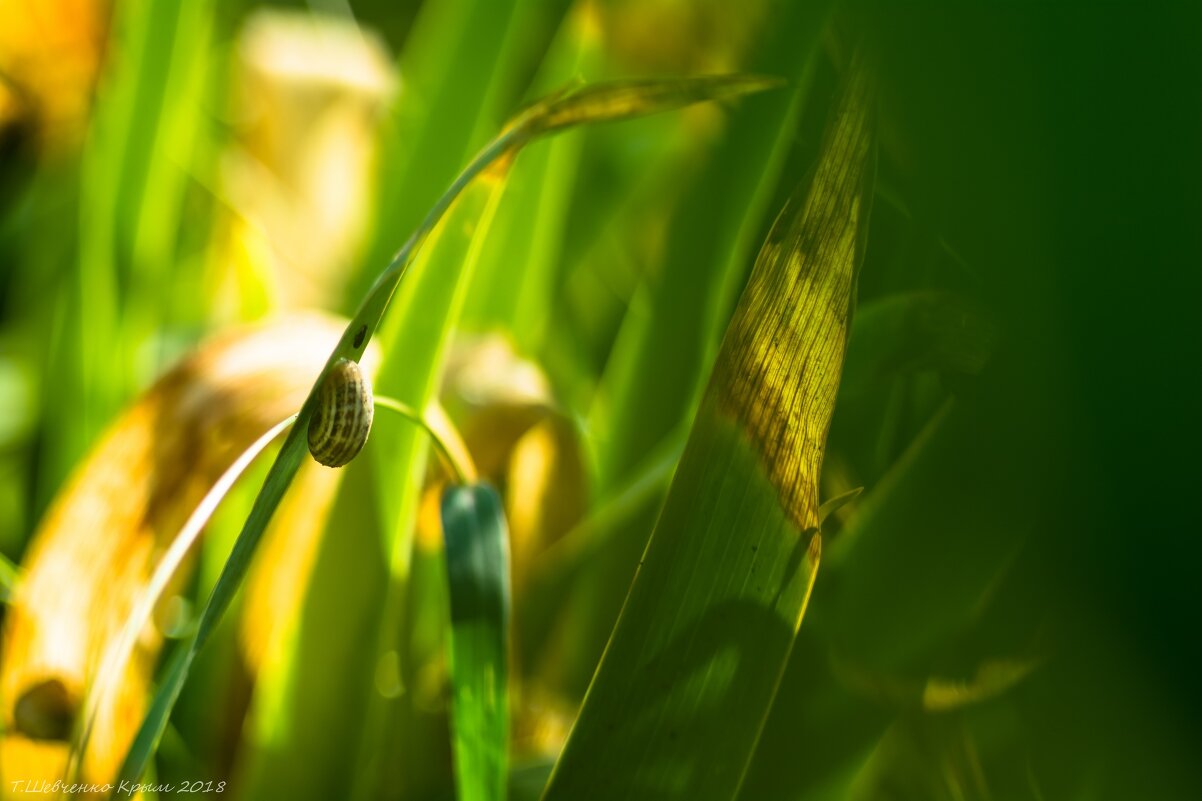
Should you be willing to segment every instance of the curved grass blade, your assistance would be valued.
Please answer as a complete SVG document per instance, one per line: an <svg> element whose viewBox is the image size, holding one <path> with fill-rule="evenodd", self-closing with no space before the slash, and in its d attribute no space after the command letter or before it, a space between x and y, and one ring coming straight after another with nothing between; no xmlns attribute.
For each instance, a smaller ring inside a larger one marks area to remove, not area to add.
<svg viewBox="0 0 1202 801"><path fill-rule="evenodd" d="M119 635L111 645L85 701L83 725L79 731L68 761L67 777L72 781L77 779L104 697L117 690L118 681L135 649L138 638L153 614L157 603L212 517L218 506L250 465L294 421L291 415L264 433L239 456L214 484L189 517L160 559L137 604L126 620Z"/></svg>
<svg viewBox="0 0 1202 801"><path fill-rule="evenodd" d="M470 453L461 436L443 407L436 400L428 404L424 413L418 411L409 405L391 397L375 395L376 408L387 408L417 426L435 446L449 472L459 484L477 481L477 472Z"/></svg>
<svg viewBox="0 0 1202 801"><path fill-rule="evenodd" d="M716 97L726 97L771 88L772 80L713 76L670 82L670 91L660 90L655 82L596 85L563 95L527 110L473 159L439 199L372 286L328 359L314 387L314 391L335 362L342 358L359 361L381 321L393 293L421 245L458 196L475 177L500 160L513 157L521 147L536 136L573 125L653 113ZM233 600L269 520L307 454L305 434L316 400L312 390L265 480L227 562L199 618L196 631L182 649L159 690L122 767L119 778L135 782L142 775L161 736L195 656L204 646Z"/></svg>
<svg viewBox="0 0 1202 801"><path fill-rule="evenodd" d="M509 707L508 683L510 602L510 578L507 527L500 498L490 486L477 484L451 487L443 496L442 511L451 617L450 670L452 689L452 722L457 798L461 801L505 801L508 767Z"/></svg>
<svg viewBox="0 0 1202 801"><path fill-rule="evenodd" d="M859 497L863 493L864 487L856 487L833 497L822 503L818 510L819 526L829 517L836 512Z"/></svg>
<svg viewBox="0 0 1202 801"><path fill-rule="evenodd" d="M703 101L727 99L783 86L785 81L773 76L737 75L717 75L671 80L655 79L620 81L586 86L565 94L557 94L548 101L534 104L515 120L515 125L529 124L532 136L599 120L615 121L682 107Z"/></svg>
<svg viewBox="0 0 1202 801"><path fill-rule="evenodd" d="M810 595L820 556L818 478L845 350L872 175L872 80L862 57L854 60L844 95L828 131L814 180L804 201L788 203L765 244L731 324L663 510L581 712L544 795L545 801L627 798L731 799L736 795L768 713Z"/></svg>

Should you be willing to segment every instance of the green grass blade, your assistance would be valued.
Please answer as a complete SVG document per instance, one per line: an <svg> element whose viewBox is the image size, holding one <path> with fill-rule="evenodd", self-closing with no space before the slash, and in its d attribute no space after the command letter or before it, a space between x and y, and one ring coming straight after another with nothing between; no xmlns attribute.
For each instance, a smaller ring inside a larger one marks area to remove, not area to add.
<svg viewBox="0 0 1202 801"><path fill-rule="evenodd" d="M173 653L163 672L162 679L151 706L132 744L115 783L119 787L123 782L132 784L139 783L150 767L150 756L155 752L164 733L173 708L183 689L189 667L194 656L191 643L183 642Z"/></svg>
<svg viewBox="0 0 1202 801"><path fill-rule="evenodd" d="M250 565L250 560L271 516L304 458L308 457L304 429L298 424L291 431L269 473L223 571L200 616L196 632L182 644L159 688L119 773L119 780L137 782L143 774L168 722L172 710L181 692L191 664L231 603ZM299 419L308 421L312 403L312 396L306 402Z"/></svg>
<svg viewBox="0 0 1202 801"><path fill-rule="evenodd" d="M863 491L864 487L856 487L835 496L822 503L818 511L818 515L820 527L823 522L833 514L848 504L853 502L860 496Z"/></svg>
<svg viewBox="0 0 1202 801"><path fill-rule="evenodd" d="M771 704L813 586L820 552L817 481L846 345L857 267L866 224L872 164L871 79L858 59L828 133L813 183L803 202L789 203L768 238L726 336L682 461L610 642L546 792L544 799L680 798L729 799L736 795Z"/></svg>
<svg viewBox="0 0 1202 801"><path fill-rule="evenodd" d="M496 492L484 484L452 487L443 496L442 509L451 618L450 663L455 770L458 801L504 801L508 775L509 697L508 688L510 589L508 533L501 501Z"/></svg>
<svg viewBox="0 0 1202 801"><path fill-rule="evenodd" d="M426 217L374 283L329 358L313 389L319 386L327 370L340 358L358 360L376 331L393 294L423 242L471 180L504 157L513 155L534 136L570 125L650 113L717 96L768 88L765 81L743 81L735 85L729 76L720 76L673 83L672 92L658 92L653 84L641 84L637 92L627 83L588 87L584 102L577 97L580 92L561 96L526 111L477 155L427 213ZM315 391L311 391L299 412L297 420L267 476L221 574L200 615L195 634L184 644L178 661L164 679L122 767L120 778L135 782L142 775L164 731L191 664L234 599L268 523L303 460L309 457L305 441L307 426L315 404ZM402 532L396 554L407 549L408 532ZM609 102L610 97L622 97L621 103ZM636 98L640 92L646 96L640 101Z"/></svg>
<svg viewBox="0 0 1202 801"><path fill-rule="evenodd" d="M78 732L68 760L68 776L74 780L85 755L101 705L107 694L116 692L120 677L136 647L138 638L152 618L154 609L221 502L251 464L293 421L289 418L271 428L245 450L217 480L194 510L160 558L141 595L106 654L84 704L83 726Z"/></svg>
<svg viewBox="0 0 1202 801"><path fill-rule="evenodd" d="M612 121L643 116L704 101L728 99L783 86L784 81L775 77L747 75L713 75L675 80L655 79L621 81L584 87L532 106L518 118L518 125L527 119L534 133L548 132L600 120Z"/></svg>
<svg viewBox="0 0 1202 801"><path fill-rule="evenodd" d="M363 657L373 649L380 618L379 608L387 580L387 568L381 550L370 459L359 459L349 464L313 557L313 568L297 605L296 619L278 653L259 670L244 730L246 734L234 779L245 798L285 797L299 801L337 797L349 774L362 722L363 704L354 689L374 685L376 666ZM346 737L330 738L331 731L352 733ZM377 428L393 421L379 420Z"/></svg>
<svg viewBox="0 0 1202 801"><path fill-rule="evenodd" d="M604 82L558 93L525 109L511 122L507 132L518 134L517 141L524 142L543 134L585 124L616 121L655 114L710 100L727 100L780 87L784 81L774 77L733 74L725 74L670 80L653 79Z"/></svg>
<svg viewBox="0 0 1202 801"><path fill-rule="evenodd" d="M134 392L142 379L131 355L171 323L172 304L164 302L177 286L189 286L177 257L188 180L184 167L203 128L204 86L211 73L208 46L214 11L211 0L185 4L133 2L114 7L114 41L80 165L79 253L73 310L64 322L68 332L59 351L52 354L51 374L66 384L48 400L62 407L48 411L55 443L41 469L43 485L56 488L110 418Z"/></svg>

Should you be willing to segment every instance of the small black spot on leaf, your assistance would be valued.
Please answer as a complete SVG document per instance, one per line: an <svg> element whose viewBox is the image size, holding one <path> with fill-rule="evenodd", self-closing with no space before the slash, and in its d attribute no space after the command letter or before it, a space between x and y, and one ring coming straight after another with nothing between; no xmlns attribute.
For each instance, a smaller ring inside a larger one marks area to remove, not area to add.
<svg viewBox="0 0 1202 801"><path fill-rule="evenodd" d="M66 742L71 734L79 701L58 678L51 678L28 687L18 698L14 707L14 729L31 739Z"/></svg>

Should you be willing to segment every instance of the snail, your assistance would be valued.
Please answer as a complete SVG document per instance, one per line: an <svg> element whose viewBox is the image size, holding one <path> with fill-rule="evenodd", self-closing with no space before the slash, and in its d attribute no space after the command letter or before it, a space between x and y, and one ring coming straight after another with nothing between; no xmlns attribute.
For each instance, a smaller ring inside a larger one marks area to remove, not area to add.
<svg viewBox="0 0 1202 801"><path fill-rule="evenodd" d="M330 369L324 378L318 391L316 407L307 428L309 450L315 460L328 467L341 467L355 458L367 440L374 416L374 403L369 380L357 362L340 358Z"/></svg>

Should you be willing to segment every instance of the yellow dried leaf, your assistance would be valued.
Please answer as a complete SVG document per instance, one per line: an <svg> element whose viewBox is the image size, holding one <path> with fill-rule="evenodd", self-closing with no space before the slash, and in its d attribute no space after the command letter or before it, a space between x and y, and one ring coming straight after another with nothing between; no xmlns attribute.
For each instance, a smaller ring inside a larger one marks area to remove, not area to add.
<svg viewBox="0 0 1202 801"><path fill-rule="evenodd" d="M251 442L299 407L343 329L341 321L319 315L298 315L224 334L207 343L165 375L114 423L54 502L31 542L5 623L0 681L6 732L0 745L0 771L6 780L0 793L10 792L13 778L60 779L69 749L65 737L110 642L119 634L160 554L211 485ZM89 782L104 782L114 776L143 715L147 684L162 639L157 630L146 630L113 698L103 699L82 777ZM58 719L54 732L46 727Z"/></svg>

